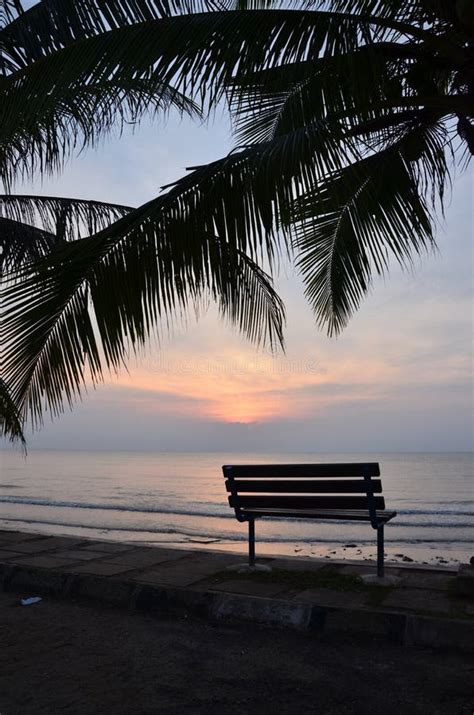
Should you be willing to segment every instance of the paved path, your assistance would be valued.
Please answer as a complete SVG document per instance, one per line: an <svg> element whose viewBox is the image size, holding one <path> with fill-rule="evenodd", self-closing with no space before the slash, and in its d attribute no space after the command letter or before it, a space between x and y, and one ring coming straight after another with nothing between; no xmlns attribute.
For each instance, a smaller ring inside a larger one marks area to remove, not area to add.
<svg viewBox="0 0 474 715"><path fill-rule="evenodd" d="M268 564L275 570L294 572L294 578L280 582L255 574L255 578L239 574L222 574L229 566L245 562L245 556L230 553L150 547L138 547L131 544L0 531L0 563L28 568L40 568L51 572L93 575L115 580L126 578L134 582L184 588L208 588L212 590L275 598L286 598L302 601L315 600L323 605L351 605L355 607L367 607L371 598L370 591L358 593L333 590L327 586L323 589L306 587L308 579L299 579L298 572L335 571L342 575L373 573L376 567L354 562L334 562L299 557L259 559L260 563ZM386 574L398 576L400 580L396 589L388 590L382 606L456 616L463 612L474 617L474 603L453 599L451 592L455 577L455 570L397 565L386 569Z"/></svg>
<svg viewBox="0 0 474 715"><path fill-rule="evenodd" d="M268 558L260 560L273 568L270 574L241 574L227 570L229 566L245 563L245 557L231 553L142 547L130 544L2 531L0 535L0 582L5 590L30 595L42 593L73 597L84 597L144 610L156 610L166 614L190 611L212 619L240 619L312 630L357 631L371 635L385 634L388 640L409 644L459 648L468 652L474 649L474 600L455 593L455 571L398 565L386 569L387 574L398 577L396 588L365 587L358 582L357 575L375 571L373 565L302 558Z"/></svg>

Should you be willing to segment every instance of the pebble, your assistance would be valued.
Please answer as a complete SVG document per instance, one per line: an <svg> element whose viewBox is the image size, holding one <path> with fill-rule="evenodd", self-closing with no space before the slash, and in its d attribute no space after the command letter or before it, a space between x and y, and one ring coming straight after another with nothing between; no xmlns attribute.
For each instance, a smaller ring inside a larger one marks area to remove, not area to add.
<svg viewBox="0 0 474 715"><path fill-rule="evenodd" d="M405 555L402 560L405 562L413 562L413 559Z"/></svg>

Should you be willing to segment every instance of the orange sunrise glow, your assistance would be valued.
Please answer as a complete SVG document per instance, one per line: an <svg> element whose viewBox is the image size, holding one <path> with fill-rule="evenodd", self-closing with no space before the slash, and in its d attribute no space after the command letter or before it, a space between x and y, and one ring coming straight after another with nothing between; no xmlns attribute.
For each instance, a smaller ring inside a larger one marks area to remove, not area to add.
<svg viewBox="0 0 474 715"><path fill-rule="evenodd" d="M117 379L119 386L143 392L143 398L135 394L132 400L136 407L150 413L172 412L176 414L228 423L248 424L287 418L299 419L321 412L328 405L345 399L343 385L350 385L350 398L361 401L373 398L375 388L370 386L374 381L387 383L396 381L399 371L391 365L374 359L361 361L347 358L336 365L326 356L329 367L320 367L313 358L296 361L286 356L256 355L251 347L228 348L221 350L217 357L212 345L207 353L201 349L197 354L188 353L185 359L172 347L159 354L156 359L139 360L136 368L129 373L120 374ZM179 398L174 406L167 401L162 405L163 395ZM339 389L332 394L331 385Z"/></svg>

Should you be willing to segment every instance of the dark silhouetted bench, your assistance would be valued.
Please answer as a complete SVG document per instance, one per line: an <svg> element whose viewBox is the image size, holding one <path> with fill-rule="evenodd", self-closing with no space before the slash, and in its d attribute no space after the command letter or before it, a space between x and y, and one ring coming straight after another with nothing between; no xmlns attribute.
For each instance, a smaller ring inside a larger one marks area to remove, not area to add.
<svg viewBox="0 0 474 715"><path fill-rule="evenodd" d="M377 575L384 576L384 525L397 514L393 511L385 511L385 499L380 495L382 491L380 476L379 463L350 463L346 464L312 464L224 465L223 469L227 491L230 492L229 503L235 510L236 517L239 522L249 522L249 563L252 567L255 562L255 519L269 517L368 522L377 530Z"/></svg>

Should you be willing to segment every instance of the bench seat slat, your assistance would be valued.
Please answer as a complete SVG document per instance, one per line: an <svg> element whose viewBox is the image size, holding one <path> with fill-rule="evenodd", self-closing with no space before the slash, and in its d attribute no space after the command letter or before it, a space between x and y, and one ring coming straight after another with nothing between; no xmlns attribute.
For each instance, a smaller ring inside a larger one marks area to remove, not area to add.
<svg viewBox="0 0 474 715"><path fill-rule="evenodd" d="M290 509L294 510L303 509L336 509L341 510L346 509L351 510L364 509L368 509L368 501L367 496L282 496L264 495L266 496L229 496L229 502L230 506L242 509L253 508ZM385 509L385 502L383 497L374 497L374 504L376 509Z"/></svg>
<svg viewBox="0 0 474 715"><path fill-rule="evenodd" d="M223 465L224 477L243 478L286 478L290 479L297 478L337 478L362 477L366 474L370 476L380 477L379 463L345 463L341 464L283 464Z"/></svg>
<svg viewBox="0 0 474 715"><path fill-rule="evenodd" d="M237 479L229 480L226 480L226 487L228 492L235 491L238 493L296 493L319 494L327 493L340 494L351 493L366 494L367 487L366 483L363 479L353 480L283 480ZM381 481L377 479L371 479L371 485L374 493L382 493Z"/></svg>
<svg viewBox="0 0 474 715"><path fill-rule="evenodd" d="M326 520L326 519L343 520L349 520L369 522L370 518L369 514L367 510L346 510L342 511L332 510L310 509L294 511L290 509L267 509L263 508L257 509L249 509L242 509L242 515L248 515L254 518L267 516L278 517L312 518ZM385 523L396 516L396 511L376 511L377 521Z"/></svg>

